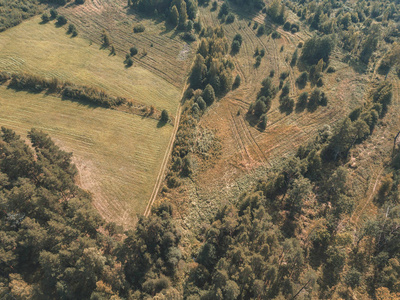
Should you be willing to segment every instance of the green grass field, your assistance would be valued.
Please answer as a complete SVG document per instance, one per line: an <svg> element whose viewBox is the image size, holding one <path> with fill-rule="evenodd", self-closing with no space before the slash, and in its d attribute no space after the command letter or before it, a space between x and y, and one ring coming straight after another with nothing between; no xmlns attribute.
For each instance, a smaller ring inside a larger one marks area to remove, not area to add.
<svg viewBox="0 0 400 300"><path fill-rule="evenodd" d="M13 129L22 136L26 137L27 131L34 127L40 129L49 134L62 149L74 153L74 160L79 170L79 176L78 180L81 186L94 194L94 205L107 220L130 226L134 222L136 214L143 213L148 201L157 177L173 128L169 125L157 129L157 121L118 111L96 107L91 107L77 102L73 102L42 94L32 94L24 92L16 92L1 85L0 90L0 125Z"/></svg>
<svg viewBox="0 0 400 300"><path fill-rule="evenodd" d="M54 77L82 85L86 85L101 88L113 95L130 98L141 103L154 106L161 109L167 109L171 114L175 114L180 98L180 89L135 63L132 67L128 68L123 64L124 58L119 56L109 56L109 50L101 50L100 46L78 36L74 38L66 34L67 25L57 28L53 21L47 24L40 24L40 17L36 17L23 23L0 34L0 70L14 72L26 72L47 77Z"/></svg>

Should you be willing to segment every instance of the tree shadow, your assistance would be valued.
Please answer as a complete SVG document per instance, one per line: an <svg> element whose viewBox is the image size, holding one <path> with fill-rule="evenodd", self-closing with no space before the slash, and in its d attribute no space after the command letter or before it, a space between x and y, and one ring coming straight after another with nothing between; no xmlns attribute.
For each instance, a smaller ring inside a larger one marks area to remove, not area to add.
<svg viewBox="0 0 400 300"><path fill-rule="evenodd" d="M169 123L169 121L167 121L159 120L157 124L157 128L159 128L163 127Z"/></svg>
<svg viewBox="0 0 400 300"><path fill-rule="evenodd" d="M81 107L82 106L93 109L100 108L105 108L105 107L87 100L76 99L62 95L61 98L62 101L78 103Z"/></svg>

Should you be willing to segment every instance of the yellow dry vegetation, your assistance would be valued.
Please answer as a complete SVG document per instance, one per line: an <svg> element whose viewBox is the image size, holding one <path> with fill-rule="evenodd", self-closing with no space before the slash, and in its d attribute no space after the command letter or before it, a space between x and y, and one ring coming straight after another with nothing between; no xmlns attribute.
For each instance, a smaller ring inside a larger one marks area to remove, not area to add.
<svg viewBox="0 0 400 300"><path fill-rule="evenodd" d="M107 220L128 226L133 224L137 214L143 213L153 188L173 129L170 124L159 128L156 120L141 117L119 111L90 106L42 94L35 94L24 92L17 92L0 85L0 125L13 129L20 135L25 137L28 130L34 127L48 133L61 148L74 154L74 160L79 170L79 176L78 180L81 186L94 194L94 205Z"/></svg>
<svg viewBox="0 0 400 300"><path fill-rule="evenodd" d="M14 72L25 72L50 78L54 77L81 85L85 85L100 88L113 95L131 98L138 102L148 105L153 105L160 109L167 109L171 114L175 113L179 103L180 90L165 80L136 64L127 69L123 62L125 58L118 56L110 56L110 51L81 37L72 37L66 34L68 25L57 27L53 21L46 24L40 24L40 17L36 17L23 23L0 34L0 70Z"/></svg>

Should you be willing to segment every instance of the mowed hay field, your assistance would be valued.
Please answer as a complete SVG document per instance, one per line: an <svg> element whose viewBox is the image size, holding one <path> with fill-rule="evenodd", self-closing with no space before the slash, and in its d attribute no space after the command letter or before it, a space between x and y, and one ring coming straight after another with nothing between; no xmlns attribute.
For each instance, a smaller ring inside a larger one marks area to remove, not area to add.
<svg viewBox="0 0 400 300"><path fill-rule="evenodd" d="M81 186L94 194L94 205L106 219L128 227L134 224L136 215L144 212L146 206L155 183L173 128L169 125L158 128L156 120L140 117L119 111L90 106L41 94L34 94L23 92L18 92L0 85L0 125L13 129L22 137L26 137L27 131L34 127L48 133L61 148L74 154L73 159L79 170L79 176L78 181Z"/></svg>
<svg viewBox="0 0 400 300"><path fill-rule="evenodd" d="M106 31L117 52L117 55L124 57L131 47L135 46L141 54L145 49L147 56L137 55L133 58L135 63L150 71L178 87L182 87L185 82L186 76L192 62L193 57L197 47L195 43L188 44L182 40L174 29L168 27L163 20L154 14L150 15L144 16L133 9L127 7L128 0L86 0L83 5L67 5L58 9L59 12L67 17L69 21L77 27L80 35L96 43L101 43L101 35L103 31ZM140 23L145 27L145 31L141 33L133 33L133 26Z"/></svg>
<svg viewBox="0 0 400 300"><path fill-rule="evenodd" d="M122 57L109 55L110 51L105 49L101 50L99 45L78 36L73 38L66 34L67 26L57 27L53 21L46 24L40 24L40 17L36 17L23 23L0 34L0 70L14 72L25 72L50 78L54 77L77 84L100 88L115 96L126 97L140 103L152 105L160 109L167 109L171 115L175 114L180 100L180 89L167 81L135 63L131 68L125 68Z"/></svg>

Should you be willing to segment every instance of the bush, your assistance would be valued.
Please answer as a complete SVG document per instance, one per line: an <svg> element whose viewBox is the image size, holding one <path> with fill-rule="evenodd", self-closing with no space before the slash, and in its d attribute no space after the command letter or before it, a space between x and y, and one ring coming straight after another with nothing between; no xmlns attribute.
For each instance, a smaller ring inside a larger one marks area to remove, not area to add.
<svg viewBox="0 0 400 300"><path fill-rule="evenodd" d="M279 78L282 80L284 80L289 76L289 72L287 71L285 71L281 73Z"/></svg>
<svg viewBox="0 0 400 300"><path fill-rule="evenodd" d="M256 58L255 67L259 67L261 63L262 58L261 57L259 54Z"/></svg>
<svg viewBox="0 0 400 300"><path fill-rule="evenodd" d="M142 24L137 24L133 27L133 31L136 33L140 33L145 31L145 26Z"/></svg>
<svg viewBox="0 0 400 300"><path fill-rule="evenodd" d="M271 78L273 78L275 74L275 70L271 70L269 76Z"/></svg>
<svg viewBox="0 0 400 300"><path fill-rule="evenodd" d="M59 15L57 18L57 24L61 26L66 24L67 22L66 16L65 18L63 15Z"/></svg>
<svg viewBox="0 0 400 300"><path fill-rule="evenodd" d="M85 0L75 0L75 4L80 5L85 3Z"/></svg>

